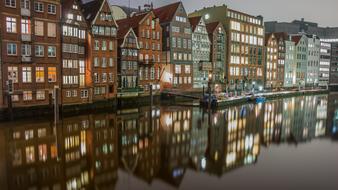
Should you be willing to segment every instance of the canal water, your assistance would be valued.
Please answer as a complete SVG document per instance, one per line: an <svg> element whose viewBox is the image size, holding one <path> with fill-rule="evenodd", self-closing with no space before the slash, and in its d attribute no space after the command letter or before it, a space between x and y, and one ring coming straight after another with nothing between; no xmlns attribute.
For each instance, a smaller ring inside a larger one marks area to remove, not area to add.
<svg viewBox="0 0 338 190"><path fill-rule="evenodd" d="M119 110L111 113L88 114L64 118L56 127L52 120L42 119L23 120L7 123L0 123L0 190L39 189L45 190L76 189L225 189L338 189L338 141L338 94L305 96L277 100L259 104L249 104L211 111L193 107L163 106Z"/></svg>

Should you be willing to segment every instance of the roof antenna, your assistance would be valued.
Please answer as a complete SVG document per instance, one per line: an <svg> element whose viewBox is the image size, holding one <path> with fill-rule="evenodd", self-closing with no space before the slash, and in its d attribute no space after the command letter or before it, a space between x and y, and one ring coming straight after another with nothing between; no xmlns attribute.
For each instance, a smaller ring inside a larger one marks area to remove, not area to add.
<svg viewBox="0 0 338 190"><path fill-rule="evenodd" d="M128 7L130 11L131 7L131 3L130 0L128 1L129 3ZM130 18L130 14L128 14L127 17Z"/></svg>

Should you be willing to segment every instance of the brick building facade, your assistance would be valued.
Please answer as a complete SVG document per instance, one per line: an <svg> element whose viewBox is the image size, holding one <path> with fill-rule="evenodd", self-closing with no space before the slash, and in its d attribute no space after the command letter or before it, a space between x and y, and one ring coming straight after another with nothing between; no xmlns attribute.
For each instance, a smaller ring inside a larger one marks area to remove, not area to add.
<svg viewBox="0 0 338 190"><path fill-rule="evenodd" d="M143 89L145 94L149 94L150 89L150 85L152 85L154 91L159 92L161 85L161 73L163 72L162 55L162 28L157 17L156 17L152 11L138 14L132 17L120 20L118 20L118 25L121 30L125 29L129 27L133 28L138 39L139 45L139 49L138 62L139 72L138 76L139 80L139 86Z"/></svg>
<svg viewBox="0 0 338 190"><path fill-rule="evenodd" d="M78 0L68 0L63 2L62 13L63 13L61 22L62 28L62 71L61 75L62 79L62 92L61 94L62 104L76 104L87 103L91 102L92 98L91 95L92 93L87 84L91 84L91 79L90 74L88 69L90 63L87 59L88 49L87 45L88 35L88 26L86 21L81 10L80 3Z"/></svg>
<svg viewBox="0 0 338 190"><path fill-rule="evenodd" d="M181 1L176 3L161 7L153 10L155 14L159 19L163 30L162 51L166 61L166 66L162 78L166 85L165 88L170 88L187 89L191 89L193 81L192 80L193 71L192 64L192 35L191 26L187 17L187 14Z"/></svg>
<svg viewBox="0 0 338 190"><path fill-rule="evenodd" d="M54 87L58 86L60 81L59 75L60 71L59 67L61 47L60 46L60 25L59 27L61 9L59 0L49 1L45 0L35 1L24 0L20 1L16 0L1 1L0 11L1 25L6 27L1 27L1 52L2 62L1 66L2 84L2 94L0 107L8 107L9 96L14 106L48 105L52 100L52 95ZM8 82L13 83L13 89L8 88Z"/></svg>
<svg viewBox="0 0 338 190"><path fill-rule="evenodd" d="M88 51L87 55L89 63L87 69L89 70L90 76L92 80L90 84L87 84L93 89L93 101L112 99L116 98L117 92L117 41L116 37L117 33L117 25L112 15L109 4L106 0L98 1L92 1L83 5L84 14L89 26L90 26L87 44L88 44Z"/></svg>

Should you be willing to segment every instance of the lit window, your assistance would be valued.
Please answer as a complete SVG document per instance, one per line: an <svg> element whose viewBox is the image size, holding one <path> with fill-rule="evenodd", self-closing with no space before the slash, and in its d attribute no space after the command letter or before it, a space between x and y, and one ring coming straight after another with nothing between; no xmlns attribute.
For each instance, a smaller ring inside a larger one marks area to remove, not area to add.
<svg viewBox="0 0 338 190"><path fill-rule="evenodd" d="M22 82L24 83L28 83L32 82L32 75L31 71L32 73L31 67L23 67L22 70Z"/></svg>
<svg viewBox="0 0 338 190"><path fill-rule="evenodd" d="M32 91L23 91L23 100L26 101L31 101L32 99Z"/></svg>
<svg viewBox="0 0 338 190"><path fill-rule="evenodd" d="M17 32L16 25L16 18L12 17L6 17L6 31L11 33L15 33Z"/></svg>
<svg viewBox="0 0 338 190"><path fill-rule="evenodd" d="M40 90L36 92L36 99L39 100L45 100L45 91L41 90L40 92Z"/></svg>
<svg viewBox="0 0 338 190"><path fill-rule="evenodd" d="M68 14L67 17L68 19L73 20L74 17L73 14Z"/></svg>
<svg viewBox="0 0 338 190"><path fill-rule="evenodd" d="M45 144L41 144L43 145L39 145L38 147L39 161L46 161L47 159L47 145Z"/></svg>
<svg viewBox="0 0 338 190"><path fill-rule="evenodd" d="M48 57L56 57L56 46L48 46Z"/></svg>
<svg viewBox="0 0 338 190"><path fill-rule="evenodd" d="M44 67L36 67L36 82L39 83L44 82Z"/></svg>
<svg viewBox="0 0 338 190"><path fill-rule="evenodd" d="M31 32L31 27L30 20L28 19L21 19L21 33L24 34L30 34Z"/></svg>
<svg viewBox="0 0 338 190"><path fill-rule="evenodd" d="M48 23L47 26L48 24L47 33L48 37L56 37L56 24L54 23Z"/></svg>
<svg viewBox="0 0 338 190"><path fill-rule="evenodd" d="M35 32L34 30L35 34L35 35L40 36L44 36L44 22L42 21L35 21Z"/></svg>
<svg viewBox="0 0 338 190"><path fill-rule="evenodd" d="M35 162L35 153L34 146L28 146L30 147L26 147L25 152L26 150L26 163L29 163L27 164Z"/></svg>
<svg viewBox="0 0 338 190"><path fill-rule="evenodd" d="M56 69L56 67L48 67L48 82L56 82L57 78Z"/></svg>

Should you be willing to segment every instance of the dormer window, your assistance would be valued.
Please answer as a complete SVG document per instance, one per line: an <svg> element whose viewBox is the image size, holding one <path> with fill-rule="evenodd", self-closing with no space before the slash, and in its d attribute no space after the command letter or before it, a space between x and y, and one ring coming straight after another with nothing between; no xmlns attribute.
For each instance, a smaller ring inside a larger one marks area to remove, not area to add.
<svg viewBox="0 0 338 190"><path fill-rule="evenodd" d="M77 21L82 21L82 16L78 15L77 16Z"/></svg>
<svg viewBox="0 0 338 190"><path fill-rule="evenodd" d="M73 7L71 7L75 10L78 10L78 6L77 5L73 5Z"/></svg>
<svg viewBox="0 0 338 190"><path fill-rule="evenodd" d="M68 19L73 20L74 17L73 14L68 14L67 17Z"/></svg>
<svg viewBox="0 0 338 190"><path fill-rule="evenodd" d="M100 16L101 20L104 21L106 20L106 14L105 13L101 13Z"/></svg>

